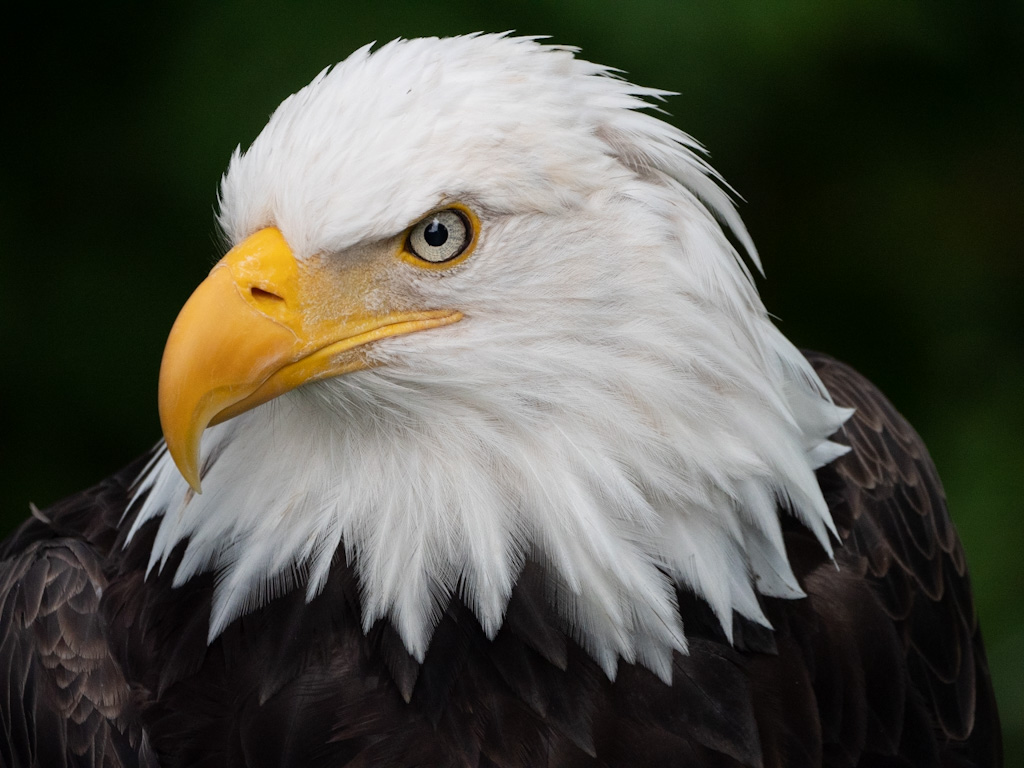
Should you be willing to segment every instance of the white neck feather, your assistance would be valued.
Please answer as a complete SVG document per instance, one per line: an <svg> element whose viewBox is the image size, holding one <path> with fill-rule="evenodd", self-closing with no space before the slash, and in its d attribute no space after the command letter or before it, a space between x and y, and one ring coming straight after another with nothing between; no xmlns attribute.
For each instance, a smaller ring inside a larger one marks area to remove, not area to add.
<svg viewBox="0 0 1024 768"><path fill-rule="evenodd" d="M746 271L715 218L723 219L743 244L750 241L724 194L678 130L635 111L648 91L602 76L600 69L560 52L542 54L572 61L592 91L600 80L629 102L606 108L592 140L602 142L606 192L597 184L550 214L516 210L495 219L472 260L437 289L458 294L467 319L453 326L381 342L374 350L380 367L303 387L205 432L201 454L210 458L201 496L193 495L164 450L141 477L133 534L150 519L160 518L150 566L163 566L177 542L189 540L175 583L212 569L218 573L210 626L211 640L236 618L295 588L317 596L340 546L355 567L362 587L364 629L383 618L392 622L413 656L422 661L444 605L458 594L491 637L499 630L510 594L527 558L546 565L552 604L570 632L612 677L619 659L640 663L669 680L672 652L687 648L674 588L683 584L707 601L730 636L733 612L767 625L756 596L801 597L782 542L779 508L796 515L830 552L831 518L812 472L844 451L827 440L849 414L833 405L807 362L770 322ZM231 195L231 174L225 182L226 227L235 238L260 217Z"/></svg>

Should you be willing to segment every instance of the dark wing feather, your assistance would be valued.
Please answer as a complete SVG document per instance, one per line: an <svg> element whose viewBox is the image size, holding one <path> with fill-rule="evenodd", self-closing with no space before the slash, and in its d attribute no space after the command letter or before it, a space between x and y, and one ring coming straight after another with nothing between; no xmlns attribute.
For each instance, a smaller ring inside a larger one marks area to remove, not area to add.
<svg viewBox="0 0 1024 768"><path fill-rule="evenodd" d="M0 566L0 591L4 595L0 616L0 689L8 696L0 712L3 742L0 746L0 763L7 766L116 766L145 765L137 757L142 740L140 731L130 728L123 715L131 700L131 690L108 646L104 623L98 611L101 595L107 583L96 555L86 543L69 538L36 543Z"/></svg>
<svg viewBox="0 0 1024 768"><path fill-rule="evenodd" d="M0 765L4 768L78 766L156 766L145 735L134 717L134 692L113 652L109 639L109 626L102 614L101 601L110 579L104 569L105 559L118 536L117 523L124 510L128 482L136 476L141 465L137 463L90 490L67 499L42 512L36 511L0 548L0 697Z"/></svg>
<svg viewBox="0 0 1024 768"><path fill-rule="evenodd" d="M944 765L1001 765L1000 728L983 645L972 599L965 555L950 518L940 480L921 438L880 392L854 370L826 356L810 353L809 358L837 404L857 410L833 439L852 448L849 453L819 471L819 481L843 541L843 551L836 556L841 566L863 572L863 580L873 587L874 605L865 605L859 615L875 615L888 626L878 628L875 650L865 647L861 665L884 665L865 677L871 687L888 680L890 689L866 690L873 703L868 711L875 716L869 726L882 742L899 740L897 752L922 765L937 755ZM901 669L889 669L894 660L883 648L890 626L896 633L905 670L907 692L901 692ZM819 587L823 596L833 597L823 573L809 590ZM837 610L821 600L823 612ZM901 713L894 704L906 700Z"/></svg>

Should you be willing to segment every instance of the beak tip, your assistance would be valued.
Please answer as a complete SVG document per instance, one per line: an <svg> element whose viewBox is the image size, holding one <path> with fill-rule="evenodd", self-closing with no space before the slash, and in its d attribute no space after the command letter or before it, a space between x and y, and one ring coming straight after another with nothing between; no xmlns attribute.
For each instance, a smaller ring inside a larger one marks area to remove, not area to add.
<svg viewBox="0 0 1024 768"><path fill-rule="evenodd" d="M186 455L182 455L180 451L169 445L168 447L172 458L180 473L192 490L197 494L201 494L201 480L198 463L198 445L194 451L186 451Z"/></svg>
<svg viewBox="0 0 1024 768"><path fill-rule="evenodd" d="M180 473L192 490L197 494L201 493L201 477L199 467L199 461L201 448L200 439L202 429L196 430L193 426L192 434L184 435L179 435L176 431L168 429L164 423L164 439L169 453Z"/></svg>
<svg viewBox="0 0 1024 768"><path fill-rule="evenodd" d="M198 495L201 495L202 491L201 486L201 479L199 474L194 467L186 467L184 470L179 464L179 470L193 492Z"/></svg>

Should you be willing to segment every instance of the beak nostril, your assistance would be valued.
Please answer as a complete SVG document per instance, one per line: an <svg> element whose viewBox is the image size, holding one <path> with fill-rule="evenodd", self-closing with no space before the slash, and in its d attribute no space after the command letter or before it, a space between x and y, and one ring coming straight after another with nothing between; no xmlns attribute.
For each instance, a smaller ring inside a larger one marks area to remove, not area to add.
<svg viewBox="0 0 1024 768"><path fill-rule="evenodd" d="M252 287L250 290L252 298L258 301L278 301L282 302L284 301L283 297L269 291L267 291L258 287Z"/></svg>

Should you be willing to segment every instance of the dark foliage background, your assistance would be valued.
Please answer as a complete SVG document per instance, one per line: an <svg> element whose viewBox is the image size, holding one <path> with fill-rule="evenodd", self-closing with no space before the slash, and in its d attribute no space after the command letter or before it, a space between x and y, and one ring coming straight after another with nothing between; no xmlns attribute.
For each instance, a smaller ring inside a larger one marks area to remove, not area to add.
<svg viewBox="0 0 1024 768"><path fill-rule="evenodd" d="M2 332L0 533L26 516L30 500L41 507L98 480L153 444L160 435L154 400L162 344L179 307L219 255L211 217L216 185L233 147L250 143L279 101L361 44L396 37L511 29L581 46L586 57L624 69L634 81L681 92L667 104L672 120L709 146L716 166L746 200L741 209L768 268L761 290L788 335L800 345L829 352L855 365L880 385L926 438L944 479L952 511L967 548L1006 731L1008 765L1024 765L1024 397L1024 267L1024 6L1019 2L858 0L854 2L603 0L491 4L407 0L391 3L238 2L68 6L39 4L5 25L0 217L4 237L0 323Z"/></svg>

